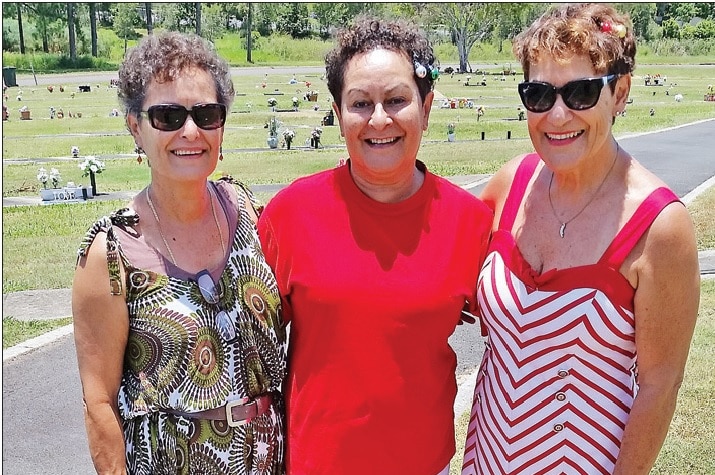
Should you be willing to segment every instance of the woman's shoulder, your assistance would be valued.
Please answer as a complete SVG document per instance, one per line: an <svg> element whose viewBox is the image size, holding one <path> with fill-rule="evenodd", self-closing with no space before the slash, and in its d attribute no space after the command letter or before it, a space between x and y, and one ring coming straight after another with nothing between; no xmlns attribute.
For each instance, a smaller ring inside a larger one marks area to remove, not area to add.
<svg viewBox="0 0 715 475"><path fill-rule="evenodd" d="M83 237L77 252L79 257L84 257L99 234L107 234L105 238L109 242L117 242L117 235L112 231L114 226L118 226L123 228L134 227L139 223L139 216L131 207L123 207L113 212L109 215L102 216L92 223L85 233Z"/></svg>
<svg viewBox="0 0 715 475"><path fill-rule="evenodd" d="M519 155L511 159L501 166L498 170L489 180L480 194L480 198L492 208L494 207L489 203L495 203L503 200L508 193L520 168L526 161L531 162L540 160L538 156L534 153L528 153Z"/></svg>

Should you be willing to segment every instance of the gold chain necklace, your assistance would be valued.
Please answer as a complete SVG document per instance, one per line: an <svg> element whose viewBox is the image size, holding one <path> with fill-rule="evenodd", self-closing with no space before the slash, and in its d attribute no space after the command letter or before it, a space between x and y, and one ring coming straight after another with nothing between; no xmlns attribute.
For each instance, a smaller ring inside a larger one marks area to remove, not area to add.
<svg viewBox="0 0 715 475"><path fill-rule="evenodd" d="M158 229L163 242L168 252L173 264L178 267L176 260L170 247L162 231L160 221L156 210L150 196L148 187L145 189L147 201L157 223ZM221 228L218 220L214 205L213 195L211 193L210 187L207 187L209 194L211 210L219 235L223 255L225 258L226 252L226 248L225 246Z"/></svg>
<svg viewBox="0 0 715 475"><path fill-rule="evenodd" d="M562 222L556 211L552 202L551 191L554 175L553 171L550 179L548 191L549 203L553 214L560 224L559 234L561 238L564 238L566 226L580 215L593 201L606 181L614 167L618 157L620 149L619 143L617 146L617 150L614 159L608 171L592 196L584 206L571 218Z"/></svg>

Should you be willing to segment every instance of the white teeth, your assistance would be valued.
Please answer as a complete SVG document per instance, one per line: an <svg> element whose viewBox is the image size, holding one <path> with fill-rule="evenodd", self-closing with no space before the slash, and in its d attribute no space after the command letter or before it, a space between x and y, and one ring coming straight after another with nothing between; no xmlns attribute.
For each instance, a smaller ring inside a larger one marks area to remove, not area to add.
<svg viewBox="0 0 715 475"><path fill-rule="evenodd" d="M180 150L176 150L172 152L176 155L182 156L189 155L193 155L201 153L200 151L196 151Z"/></svg>
<svg viewBox="0 0 715 475"><path fill-rule="evenodd" d="M577 132L573 132L565 134L546 134L546 135L549 139L558 140L563 140L576 137L580 135L583 131L579 131Z"/></svg>
<svg viewBox="0 0 715 475"><path fill-rule="evenodd" d="M397 140L396 136L391 138L379 139L371 139L368 141L372 144L382 144L391 143Z"/></svg>

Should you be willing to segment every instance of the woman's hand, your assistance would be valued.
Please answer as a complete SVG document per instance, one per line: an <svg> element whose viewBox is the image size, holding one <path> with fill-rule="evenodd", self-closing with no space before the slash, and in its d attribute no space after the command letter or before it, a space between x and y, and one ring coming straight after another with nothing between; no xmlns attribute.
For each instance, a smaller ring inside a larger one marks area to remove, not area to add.
<svg viewBox="0 0 715 475"><path fill-rule="evenodd" d="M72 291L72 301L75 342L85 409L85 421L91 456L97 473L125 474L126 470L125 446L121 419L118 412L117 401L118 391L122 377L123 362L128 332L128 313L124 296L111 294L106 252L106 234L100 232L84 257L80 258L75 273Z"/></svg>

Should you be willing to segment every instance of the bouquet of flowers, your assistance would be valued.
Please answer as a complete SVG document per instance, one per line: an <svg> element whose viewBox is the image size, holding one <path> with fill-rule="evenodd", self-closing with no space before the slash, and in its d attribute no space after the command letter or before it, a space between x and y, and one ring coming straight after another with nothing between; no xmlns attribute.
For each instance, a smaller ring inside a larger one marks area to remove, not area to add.
<svg viewBox="0 0 715 475"><path fill-rule="evenodd" d="M37 179L43 186L43 188L47 189L47 185L49 180L49 176L45 168L41 167L38 171Z"/></svg>
<svg viewBox="0 0 715 475"><path fill-rule="evenodd" d="M455 128L456 128L454 123L449 123L448 122L447 127L448 134L452 134L455 133Z"/></svg>
<svg viewBox="0 0 715 475"><path fill-rule="evenodd" d="M52 183L52 187L56 189L57 188L59 188L59 184L61 181L61 175L58 169L54 168L51 168L49 176L49 178Z"/></svg>
<svg viewBox="0 0 715 475"><path fill-rule="evenodd" d="M105 164L94 156L88 156L77 166L83 171L83 178L91 174L89 173L97 174L101 173L105 168Z"/></svg>
<svg viewBox="0 0 715 475"><path fill-rule="evenodd" d="M269 107L275 107L277 104L277 100L273 97L271 97L267 100Z"/></svg>

